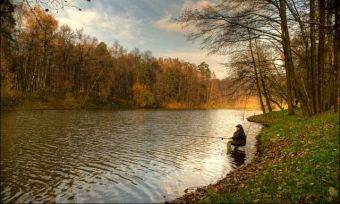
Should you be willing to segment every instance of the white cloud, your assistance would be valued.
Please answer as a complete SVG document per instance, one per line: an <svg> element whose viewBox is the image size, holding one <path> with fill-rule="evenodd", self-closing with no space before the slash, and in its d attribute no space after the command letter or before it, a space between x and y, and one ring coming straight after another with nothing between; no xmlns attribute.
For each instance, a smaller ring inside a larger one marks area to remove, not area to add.
<svg viewBox="0 0 340 204"><path fill-rule="evenodd" d="M55 15L61 25L65 24L69 25L72 29L79 29L84 28L85 32L86 33L101 40L109 42L113 42L115 40L119 40L125 42L137 41L138 33L138 26L141 22L133 17L134 16L113 15L109 13L110 11L101 10L101 12L98 12L98 9L94 7L95 8L91 9L80 11L70 8L64 9L62 13Z"/></svg>
<svg viewBox="0 0 340 204"><path fill-rule="evenodd" d="M216 55L208 55L202 51L198 50L199 51L181 51L171 50L160 54L163 57L167 57L176 58L192 63L197 64L197 65L204 61L208 64L209 64L211 70L215 72L217 78L221 79L226 77L227 76L227 72L225 66L221 64L228 62L226 61L228 60L226 56Z"/></svg>

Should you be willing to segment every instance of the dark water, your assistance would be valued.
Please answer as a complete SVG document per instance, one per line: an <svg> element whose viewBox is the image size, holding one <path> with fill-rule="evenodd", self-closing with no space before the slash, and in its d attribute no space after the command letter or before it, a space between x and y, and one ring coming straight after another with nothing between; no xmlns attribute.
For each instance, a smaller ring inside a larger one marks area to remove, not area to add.
<svg viewBox="0 0 340 204"><path fill-rule="evenodd" d="M216 182L233 169L250 161L255 153L255 137L261 129L260 125L243 120L244 112L235 110L181 111L168 111L156 110L154 111L10 111L1 113L1 198L3 202L41 202L46 201L71 202L159 202L171 200L183 194L186 188L201 186ZM242 123L248 135L247 146L227 155L227 140L223 140L209 137L231 136L237 123ZM246 116L255 114L253 112L246 112Z"/></svg>

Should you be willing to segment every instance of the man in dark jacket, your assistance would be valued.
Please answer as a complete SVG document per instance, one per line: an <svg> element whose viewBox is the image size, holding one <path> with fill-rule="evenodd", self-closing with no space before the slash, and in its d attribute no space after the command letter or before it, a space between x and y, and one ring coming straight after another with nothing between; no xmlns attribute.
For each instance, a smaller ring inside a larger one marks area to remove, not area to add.
<svg viewBox="0 0 340 204"><path fill-rule="evenodd" d="M242 125L238 124L236 127L236 130L233 135L230 139L232 139L232 140L231 144L235 146L245 146L246 144L246 135L243 129Z"/></svg>

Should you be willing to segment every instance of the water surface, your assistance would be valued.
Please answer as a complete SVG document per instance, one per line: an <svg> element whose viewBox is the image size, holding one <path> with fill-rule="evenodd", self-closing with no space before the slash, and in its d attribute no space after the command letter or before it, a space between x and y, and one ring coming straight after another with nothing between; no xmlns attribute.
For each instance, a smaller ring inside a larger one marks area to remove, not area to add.
<svg viewBox="0 0 340 204"><path fill-rule="evenodd" d="M45 201L68 202L72 203L77 202L161 202L171 200L184 194L185 188L203 186L213 183L224 177L230 171L250 161L256 152L255 139L261 128L258 124L248 122L243 118L256 113L252 111L221 110L166 111L162 110L132 111L48 111L6 111L1 113L1 198L3 202L41 202ZM212 137L231 137L237 123L243 124L247 134L247 146L234 151L229 156L227 152L227 141Z"/></svg>

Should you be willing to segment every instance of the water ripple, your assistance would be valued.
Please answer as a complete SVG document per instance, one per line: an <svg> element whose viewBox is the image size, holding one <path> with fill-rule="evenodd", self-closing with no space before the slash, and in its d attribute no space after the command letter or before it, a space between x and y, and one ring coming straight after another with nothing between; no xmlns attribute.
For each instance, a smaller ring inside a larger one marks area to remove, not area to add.
<svg viewBox="0 0 340 204"><path fill-rule="evenodd" d="M255 136L259 133L261 126L243 120L243 111L229 110L214 110L210 111L17 111L1 112L1 163L2 169L1 196L2 202L44 202L48 201L69 202L163 202L181 195L186 188L205 185L215 182L231 170L250 161L255 152ZM234 150L231 155L226 155L226 145L227 141L210 137L223 137L232 135L236 123L242 123L249 131L247 146L242 149ZM254 114L246 111L247 115Z"/></svg>

